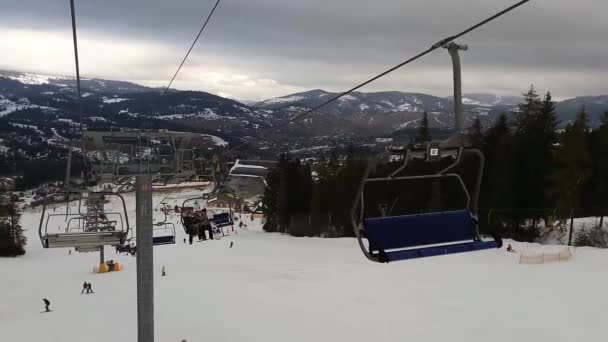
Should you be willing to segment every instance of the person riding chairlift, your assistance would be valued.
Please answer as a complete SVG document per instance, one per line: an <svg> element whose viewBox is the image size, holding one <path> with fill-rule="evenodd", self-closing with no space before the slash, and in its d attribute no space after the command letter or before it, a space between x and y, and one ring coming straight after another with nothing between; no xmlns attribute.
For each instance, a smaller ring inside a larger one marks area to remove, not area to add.
<svg viewBox="0 0 608 342"><path fill-rule="evenodd" d="M201 223L203 231L202 234L205 235L206 230L209 234L209 239L213 241L213 233L211 224L207 214L206 208L203 208L201 214L202 218Z"/></svg>

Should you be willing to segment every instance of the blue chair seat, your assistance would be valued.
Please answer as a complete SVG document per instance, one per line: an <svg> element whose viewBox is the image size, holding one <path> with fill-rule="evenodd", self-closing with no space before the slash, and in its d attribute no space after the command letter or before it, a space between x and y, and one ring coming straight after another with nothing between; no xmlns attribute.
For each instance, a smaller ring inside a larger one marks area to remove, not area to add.
<svg viewBox="0 0 608 342"><path fill-rule="evenodd" d="M473 251L491 248L498 248L501 244L499 240L489 242L477 241L475 225L468 210L455 211L384 217L363 219L364 235L368 239L370 252L379 254L381 261L387 262L392 261Z"/></svg>
<svg viewBox="0 0 608 342"><path fill-rule="evenodd" d="M419 258L433 256L451 254L490 249L500 248L501 245L499 241L491 240L493 241L477 241L439 246L427 247L404 250L391 251L382 253L382 259L386 262Z"/></svg>
<svg viewBox="0 0 608 342"><path fill-rule="evenodd" d="M160 245L171 244L175 244L175 237L172 235L168 235L170 236L165 236L153 237L153 245Z"/></svg>

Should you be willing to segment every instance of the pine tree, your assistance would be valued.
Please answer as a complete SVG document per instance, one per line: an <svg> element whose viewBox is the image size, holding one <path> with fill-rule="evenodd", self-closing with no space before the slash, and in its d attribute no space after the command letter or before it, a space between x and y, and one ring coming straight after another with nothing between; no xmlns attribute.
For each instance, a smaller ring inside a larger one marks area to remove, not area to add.
<svg viewBox="0 0 608 342"><path fill-rule="evenodd" d="M430 133L428 118L428 115L426 111L423 113L423 117L417 131L417 142L423 144L430 141L431 138Z"/></svg>
<svg viewBox="0 0 608 342"><path fill-rule="evenodd" d="M554 147L557 142L557 116L552 98L551 93L547 92L544 97L540 108L538 114L533 121L530 134L531 136L530 141L532 150L532 156L534 159L534 181L538 182L538 188L535 199L539 202L537 206L542 208L554 206L554 201L550 198L548 189L551 187L550 182L550 175L553 171L555 167Z"/></svg>
<svg viewBox="0 0 608 342"><path fill-rule="evenodd" d="M479 117L476 117L471 127L468 128L466 134L467 140L471 147L480 148L482 148L481 147L483 143L483 138L482 125L480 120Z"/></svg>
<svg viewBox="0 0 608 342"><path fill-rule="evenodd" d="M523 102L518 105L518 110L515 116L515 124L516 132L521 134L529 128L531 123L532 118L537 114L541 106L541 101L540 103L539 97L535 90L533 85L531 85L530 89L525 93L522 94L523 98Z"/></svg>
<svg viewBox="0 0 608 342"><path fill-rule="evenodd" d="M341 168L337 176L338 199L335 204L334 211L335 220L340 226L340 236L345 236L352 237L354 234L350 221L350 211L353 204L353 200L359 187L366 165L365 161L358 158L353 148L349 148L345 164Z"/></svg>
<svg viewBox="0 0 608 342"><path fill-rule="evenodd" d="M515 138L515 178L517 182L515 201L515 206L519 208L541 208L551 206L547 193L548 183L548 177L553 167L553 147L556 137L556 116L551 94L547 93L541 102L533 87L525 94L522 102L518 107L518 112L515 117L515 127L516 131ZM536 218L532 217L534 223Z"/></svg>
<svg viewBox="0 0 608 342"><path fill-rule="evenodd" d="M513 136L509 128L506 115L502 114L498 119L494 126L489 129L484 136L483 151L486 157L486 161L480 202L484 208L489 208L500 209L513 207L513 174L512 170L513 148Z"/></svg>
<svg viewBox="0 0 608 342"><path fill-rule="evenodd" d="M605 211L608 210L608 112L606 112L601 116L600 126L592 132L592 141L591 148L593 167L593 178L591 182L592 196L592 206L599 209L601 217L600 222L600 226L603 226Z"/></svg>
<svg viewBox="0 0 608 342"><path fill-rule="evenodd" d="M25 254L25 247L27 240L23 234L22 228L20 224L20 213L15 203L9 200L8 196L2 196L3 203L0 204L0 256L10 256L12 257Z"/></svg>
<svg viewBox="0 0 608 342"><path fill-rule="evenodd" d="M539 116L537 120L540 123L539 128L542 129L543 137L547 140L545 144L553 144L557 142L557 135L556 130L558 125L557 116L554 103L552 99L551 92L547 92L543 98L541 106L539 110Z"/></svg>
<svg viewBox="0 0 608 342"><path fill-rule="evenodd" d="M266 218L266 222L263 228L265 231L274 232L278 230L279 220L278 206L281 181L281 171L278 167L271 170L266 177L266 187L264 191L263 201L263 205L262 209Z"/></svg>
<svg viewBox="0 0 608 342"><path fill-rule="evenodd" d="M589 139L587 121L587 115L584 106L577 116L575 122L568 125L562 137L561 145L557 152L556 159L558 167L552 176L554 183L550 191L556 196L557 204L559 208L576 208L580 202L580 196L583 185L591 172L591 161L589 153L588 140Z"/></svg>

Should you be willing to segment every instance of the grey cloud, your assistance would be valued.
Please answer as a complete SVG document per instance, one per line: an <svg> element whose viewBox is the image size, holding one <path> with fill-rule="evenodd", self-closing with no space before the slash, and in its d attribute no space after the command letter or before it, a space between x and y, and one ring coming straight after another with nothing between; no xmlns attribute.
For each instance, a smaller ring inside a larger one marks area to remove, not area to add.
<svg viewBox="0 0 608 342"><path fill-rule="evenodd" d="M256 87L243 87L242 93L234 83L227 92L244 98L278 95L288 89L326 88L332 90L344 89L409 57L433 43L515 2L507 0L377 0L317 0L297 1L275 0L223 0L215 16L188 63L190 75L181 75L176 85L196 87L196 76L211 66L226 69L233 73L248 75L252 79L272 79L278 84L264 87L263 93L256 94ZM502 93L518 93L531 83L544 84L549 79L559 83L546 84L556 92L568 96L590 93L608 93L608 85L604 81L608 68L606 64L608 23L602 16L608 12L608 2L593 0L534 0L529 4L460 40L472 48L463 55L463 66L469 91L495 90ZM184 0L164 1L156 0L104 1L76 0L79 26L83 39L88 34L94 37L106 36L116 40L152 42L166 47L168 55L151 52L149 57L133 67L134 82L148 72L147 80L161 81L175 67L215 0ZM0 26L38 31L55 31L70 35L68 1L22 0L4 0L0 14ZM408 91L426 91L439 95L447 95L451 90L449 57L442 50L369 87L370 90L393 89Z"/></svg>

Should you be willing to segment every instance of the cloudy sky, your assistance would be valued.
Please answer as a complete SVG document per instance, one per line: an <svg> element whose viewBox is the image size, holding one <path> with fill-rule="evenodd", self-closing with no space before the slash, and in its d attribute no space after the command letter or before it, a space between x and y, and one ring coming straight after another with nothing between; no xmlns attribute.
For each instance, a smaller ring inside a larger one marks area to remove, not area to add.
<svg viewBox="0 0 608 342"><path fill-rule="evenodd" d="M300 91L319 88L331 91L342 91L410 57L434 43L516 2L512 0L223 0L173 86L179 89L196 89L241 99L258 100ZM489 92L505 95L517 95L532 83L541 91L551 90L557 98L608 93L608 1L592 0L533 0L525 6L458 41L471 47L462 55L464 92ZM155 86L166 85L216 0L76 0L82 76L124 80ZM0 0L0 68L55 74L74 75L69 5L69 0ZM447 51L439 50L424 58L363 89L363 91L395 90L428 93L445 97L451 93L451 64Z"/></svg>

